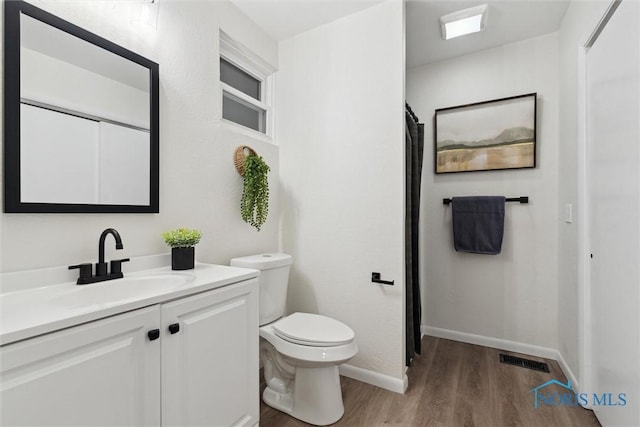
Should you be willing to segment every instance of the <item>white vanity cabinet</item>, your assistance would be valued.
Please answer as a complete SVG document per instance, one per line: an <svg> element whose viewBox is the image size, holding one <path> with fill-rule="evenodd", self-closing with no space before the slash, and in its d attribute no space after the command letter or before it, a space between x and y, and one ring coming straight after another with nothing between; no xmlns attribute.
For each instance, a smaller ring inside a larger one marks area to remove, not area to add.
<svg viewBox="0 0 640 427"><path fill-rule="evenodd" d="M0 426L205 426L256 425L259 417L257 278L256 278L83 324L0 347Z"/></svg>
<svg viewBox="0 0 640 427"><path fill-rule="evenodd" d="M252 279L252 285L233 285L162 305L162 322L164 329L162 340L162 426L253 426L259 421L259 380L257 279Z"/></svg>
<svg viewBox="0 0 640 427"><path fill-rule="evenodd" d="M148 341L147 332L157 327L160 314L160 306L153 306L8 345L0 348L0 385L1 389L0 426L88 426L92 425L129 426L160 425L160 340Z"/></svg>

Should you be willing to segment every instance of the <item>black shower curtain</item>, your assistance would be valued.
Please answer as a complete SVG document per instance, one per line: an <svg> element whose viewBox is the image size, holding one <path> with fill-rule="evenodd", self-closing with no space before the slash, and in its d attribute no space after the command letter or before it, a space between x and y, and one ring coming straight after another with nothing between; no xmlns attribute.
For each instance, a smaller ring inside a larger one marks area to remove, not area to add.
<svg viewBox="0 0 640 427"><path fill-rule="evenodd" d="M405 154L406 168L406 182L405 189L406 195L405 218L405 265L406 275L405 282L406 290L405 295L406 329L406 366L410 366L411 360L416 353L421 354L421 304L419 274L419 223L420 201L421 175L423 159L424 131L424 124L418 123L419 120L408 105L406 105L406 150Z"/></svg>

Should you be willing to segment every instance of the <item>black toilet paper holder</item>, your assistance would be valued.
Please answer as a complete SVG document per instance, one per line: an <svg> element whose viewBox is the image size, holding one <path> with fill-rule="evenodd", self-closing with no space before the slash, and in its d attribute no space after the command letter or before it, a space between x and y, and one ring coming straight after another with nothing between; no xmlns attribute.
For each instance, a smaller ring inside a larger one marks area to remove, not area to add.
<svg viewBox="0 0 640 427"><path fill-rule="evenodd" d="M381 274L378 272L372 272L371 280L372 282L387 285L394 285L394 281L393 280L391 281L381 280Z"/></svg>

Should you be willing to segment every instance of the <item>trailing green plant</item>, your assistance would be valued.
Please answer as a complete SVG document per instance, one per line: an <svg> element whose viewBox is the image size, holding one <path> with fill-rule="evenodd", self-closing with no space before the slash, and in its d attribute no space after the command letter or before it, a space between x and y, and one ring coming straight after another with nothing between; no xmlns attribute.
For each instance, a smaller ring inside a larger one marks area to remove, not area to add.
<svg viewBox="0 0 640 427"><path fill-rule="evenodd" d="M178 228L178 229L167 231L162 233L162 237L164 238L166 244L172 248L178 248L195 246L200 240L202 236L202 232L196 229Z"/></svg>
<svg viewBox="0 0 640 427"><path fill-rule="evenodd" d="M255 228L259 231L266 220L268 214L269 202L269 196L268 173L271 170L262 157L256 155L250 154L245 158L244 169L244 186L241 201L241 215L243 220Z"/></svg>

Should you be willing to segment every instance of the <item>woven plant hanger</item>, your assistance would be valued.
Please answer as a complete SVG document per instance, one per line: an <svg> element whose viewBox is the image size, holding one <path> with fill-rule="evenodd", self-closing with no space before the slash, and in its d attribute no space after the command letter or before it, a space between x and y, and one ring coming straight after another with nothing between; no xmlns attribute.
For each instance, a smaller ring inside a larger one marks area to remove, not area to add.
<svg viewBox="0 0 640 427"><path fill-rule="evenodd" d="M245 160L248 155L257 155L256 151L250 147L245 145L237 147L234 154L234 164L236 169L241 176L244 176L245 170Z"/></svg>

